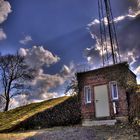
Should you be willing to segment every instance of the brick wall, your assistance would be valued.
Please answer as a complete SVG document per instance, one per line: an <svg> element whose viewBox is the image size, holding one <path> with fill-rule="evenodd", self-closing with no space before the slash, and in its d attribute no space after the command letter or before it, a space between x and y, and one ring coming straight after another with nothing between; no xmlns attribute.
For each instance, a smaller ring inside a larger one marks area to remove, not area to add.
<svg viewBox="0 0 140 140"><path fill-rule="evenodd" d="M79 95L81 103L81 108L82 118L85 119L96 119L95 115L95 111L94 94L94 86L106 84L108 89L109 104L110 112L110 116L109 118L119 117L128 116L128 105L127 101L126 90L125 86L123 86L127 81L132 79L135 81L136 78L134 74L131 72L130 71L126 65L127 64L121 63L123 64L118 64L116 65L98 69L96 70L80 73L77 74L77 76L79 87ZM117 110L117 114L114 114L113 108L113 104L111 92L109 84L110 81L117 81L118 87L118 93L119 99L115 101ZM91 103L87 104L85 103L84 92L84 86L87 86L85 85L90 85L92 88L92 99Z"/></svg>

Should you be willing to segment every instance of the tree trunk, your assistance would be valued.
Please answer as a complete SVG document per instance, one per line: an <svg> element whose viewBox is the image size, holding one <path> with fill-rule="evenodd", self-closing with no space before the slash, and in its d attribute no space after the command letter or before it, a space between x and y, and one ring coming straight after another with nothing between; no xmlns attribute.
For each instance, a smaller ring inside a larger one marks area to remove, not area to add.
<svg viewBox="0 0 140 140"><path fill-rule="evenodd" d="M6 100L6 104L4 110L4 112L8 111L9 107L10 97L9 98L10 93L10 89L12 81L12 76L9 82L8 87L6 94L7 95Z"/></svg>
<svg viewBox="0 0 140 140"><path fill-rule="evenodd" d="M6 99L6 104L5 105L4 112L8 111L9 107L9 104L10 100L8 99Z"/></svg>

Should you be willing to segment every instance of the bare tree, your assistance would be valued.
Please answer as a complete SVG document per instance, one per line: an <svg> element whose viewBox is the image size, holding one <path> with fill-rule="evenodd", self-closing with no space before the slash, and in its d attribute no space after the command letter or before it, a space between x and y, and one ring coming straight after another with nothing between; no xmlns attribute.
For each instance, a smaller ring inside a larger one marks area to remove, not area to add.
<svg viewBox="0 0 140 140"><path fill-rule="evenodd" d="M10 55L0 56L0 72L1 88L2 94L1 92L0 96L5 100L4 111L8 111L10 99L19 94L21 94L21 91L26 87L25 83L27 82L24 82L33 78L32 70L29 70L29 67L25 64L24 57L19 56L21 55L15 54L17 55Z"/></svg>

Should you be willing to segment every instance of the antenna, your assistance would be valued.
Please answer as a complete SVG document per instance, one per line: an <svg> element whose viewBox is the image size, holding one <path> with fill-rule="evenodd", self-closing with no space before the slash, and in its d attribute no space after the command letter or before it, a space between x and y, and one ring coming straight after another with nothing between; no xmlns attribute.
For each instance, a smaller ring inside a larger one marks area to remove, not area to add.
<svg viewBox="0 0 140 140"><path fill-rule="evenodd" d="M98 0L98 9L100 25L100 44L102 48L102 56L103 66L109 65L111 63L115 64L121 62L119 46L117 38L116 30L113 16L111 6L110 0Z"/></svg>

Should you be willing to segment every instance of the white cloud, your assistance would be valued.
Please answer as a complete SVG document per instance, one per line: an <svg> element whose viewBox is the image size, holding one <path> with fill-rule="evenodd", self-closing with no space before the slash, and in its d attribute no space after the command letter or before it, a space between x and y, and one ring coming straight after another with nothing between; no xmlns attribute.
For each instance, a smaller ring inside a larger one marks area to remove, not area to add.
<svg viewBox="0 0 140 140"><path fill-rule="evenodd" d="M89 22L88 27L90 27L94 25L99 24L101 22L97 19L94 19L90 24Z"/></svg>
<svg viewBox="0 0 140 140"><path fill-rule="evenodd" d="M52 75L50 74L44 73L43 69L42 68L38 69L37 74L34 80L30 83L29 84L31 85L32 89L32 95L29 96L29 100L35 101L36 100L43 100L53 98L60 96L61 95L57 93L57 88L61 86L62 87L63 87L65 82L68 80L69 80L73 77L75 73L74 70L73 63L71 63L69 67L65 65L62 67L61 71L57 73ZM56 91L54 90L55 88L56 90ZM63 93L62 93L60 94L65 94Z"/></svg>
<svg viewBox="0 0 140 140"><path fill-rule="evenodd" d="M29 103L30 103L27 98L28 96L24 94L20 94L22 95L18 95L11 99L10 106L9 104L9 109L13 109L13 108L21 106L26 105Z"/></svg>
<svg viewBox="0 0 140 140"><path fill-rule="evenodd" d="M20 48L19 53L21 55L25 57L25 61L31 68L35 68L36 70L36 75L34 79L30 82L27 84L31 86L32 91L27 98L28 102L32 102L45 100L47 99L54 98L59 96L61 95L57 93L57 88L61 86L63 86L64 83L73 76L74 76L74 64L72 63L71 62L69 66L64 65L60 71L60 72L57 73L52 75L45 72L44 73L43 66L50 66L53 64L57 63L60 59L59 57L53 54L42 46L35 46L30 49ZM61 94L63 94L62 92Z"/></svg>
<svg viewBox="0 0 140 140"><path fill-rule="evenodd" d="M7 18L9 13L11 13L12 9L11 11L11 6L9 2L4 0L0 0L0 24L4 22ZM3 40L7 38L7 36L3 30L4 29L0 28L0 40Z"/></svg>
<svg viewBox="0 0 140 140"><path fill-rule="evenodd" d="M131 19L129 20L133 19L137 18L136 17L140 15L140 10L136 11L135 12L133 11L130 12L130 10L128 14L119 16L115 18L114 17L114 22L117 23L121 21L127 19Z"/></svg>
<svg viewBox="0 0 140 140"><path fill-rule="evenodd" d="M116 23L120 22L126 19L130 19L130 20L134 19L138 16L140 15L140 10L136 11L135 12L133 11L132 13L132 11L127 14L118 16L119 17L115 17L113 21ZM93 26L99 25L100 23L100 21L98 19L94 19L92 22L87 25L89 28ZM105 16L104 21L105 25L108 25L107 19ZM103 20L102 18L101 20Z"/></svg>
<svg viewBox="0 0 140 140"><path fill-rule="evenodd" d="M60 74L58 73L53 75L44 73L43 69L40 68L38 71L38 72L34 80L30 83L29 84L31 85L32 91L32 95L29 96L29 98L30 100L35 99L43 100L53 98L58 96L58 93L53 91L52 92L49 90L54 90L54 88L58 88L57 87L62 85L64 84L66 79Z"/></svg>
<svg viewBox="0 0 140 140"><path fill-rule="evenodd" d="M7 38L6 34L5 33L1 27L0 30L0 40L3 40Z"/></svg>
<svg viewBox="0 0 140 140"><path fill-rule="evenodd" d="M25 48L20 48L18 52L19 52L19 55L24 56L26 56L28 51L30 50Z"/></svg>
<svg viewBox="0 0 140 140"><path fill-rule="evenodd" d="M72 77L73 77L77 70L75 65L72 61L69 65L70 66L64 65L63 66L61 70L61 74L64 78L68 79Z"/></svg>
<svg viewBox="0 0 140 140"><path fill-rule="evenodd" d="M120 16L114 18L114 22L117 23L122 21L126 19L132 20L139 16L140 14L140 0L134 0L134 2L136 5L136 7L129 7L128 9L128 13L120 15ZM99 25L100 23L101 22L97 19L95 19L87 25L88 27L89 28L93 26ZM105 16L104 19L101 19L103 21L104 20L106 26L107 25L108 25L107 19Z"/></svg>
<svg viewBox="0 0 140 140"><path fill-rule="evenodd" d="M126 15L122 15L114 18L114 22L116 23L123 20L128 16Z"/></svg>
<svg viewBox="0 0 140 140"><path fill-rule="evenodd" d="M9 2L4 0L0 0L0 23L3 23L7 18L9 13L11 13L12 9L11 11L11 6Z"/></svg>
<svg viewBox="0 0 140 140"><path fill-rule="evenodd" d="M139 66L134 70L135 74L140 75L140 66Z"/></svg>
<svg viewBox="0 0 140 140"><path fill-rule="evenodd" d="M53 75L47 74L44 73L43 70L40 69L38 73L38 75L33 82L32 81L33 87L31 88L35 89L33 91L32 98L31 96L29 97L31 102L40 101L48 99L55 98L59 96L62 96L64 93L66 87L64 85L66 81L68 82L72 77L73 75L74 77L74 74L69 67L65 65L62 69L61 72ZM60 93L57 92L57 87L58 89L59 87L64 88L62 92ZM55 88L56 90L54 90Z"/></svg>
<svg viewBox="0 0 140 140"><path fill-rule="evenodd" d="M57 63L60 59L58 56L54 55L49 51L43 48L45 47L42 46L34 46L30 49L20 48L19 53L24 56L25 56L26 60L25 58L27 64L32 68L38 69L44 65L51 66L49 65Z"/></svg>
<svg viewBox="0 0 140 140"><path fill-rule="evenodd" d="M25 38L21 40L18 42L25 45L32 41L32 37L28 35L24 37Z"/></svg>
<svg viewBox="0 0 140 140"><path fill-rule="evenodd" d="M69 67L65 65L63 65L62 70L62 71L64 74L65 75L70 74L71 71Z"/></svg>
<svg viewBox="0 0 140 140"><path fill-rule="evenodd" d="M136 55L135 50L134 48L133 50L126 52L127 56L127 62L131 63L130 64L131 67L136 61L136 60L139 56ZM124 54L125 56L125 53ZM124 59L125 59L125 58L124 57Z"/></svg>
<svg viewBox="0 0 140 140"><path fill-rule="evenodd" d="M55 98L59 96L57 92L51 92L49 93L50 92L42 94L42 97L40 98L45 99L50 99Z"/></svg>
<svg viewBox="0 0 140 140"><path fill-rule="evenodd" d="M49 66L58 62L60 59L58 56L54 55L49 51L42 46L34 46L30 49L20 48L19 53L21 55L25 57L25 62L32 68L36 69L36 75L35 79L31 82L29 83L31 86L33 93L29 96L29 100L39 99L40 100L48 99L52 97L56 97L56 92L54 95L53 92L48 91L50 90L57 87L57 86L62 85L65 81L63 77L59 74L49 75L51 74L44 73L43 69L42 67L46 65L47 66Z"/></svg>
<svg viewBox="0 0 140 140"><path fill-rule="evenodd" d="M101 43L100 36L97 36L96 33L99 34L96 32L97 33L90 32L91 36L93 36L94 34L95 45L87 48L85 49L84 54L88 62L92 69L93 68L97 68L101 66L102 64L102 57L104 54L104 59L108 58L107 57L108 54L110 57L111 52L111 48L110 41L108 37L105 39L107 40L102 42L104 47L104 49L102 48ZM109 60L110 65L112 63L110 59ZM107 46L107 50L106 48Z"/></svg>

